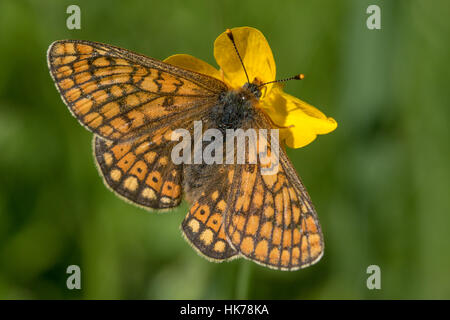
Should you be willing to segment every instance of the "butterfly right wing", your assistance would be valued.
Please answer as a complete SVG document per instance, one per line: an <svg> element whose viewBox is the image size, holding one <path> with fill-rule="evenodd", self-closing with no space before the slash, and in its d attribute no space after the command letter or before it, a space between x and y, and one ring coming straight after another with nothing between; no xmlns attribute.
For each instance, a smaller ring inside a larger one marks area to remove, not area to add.
<svg viewBox="0 0 450 320"><path fill-rule="evenodd" d="M51 75L63 100L80 123L95 134L108 140L130 141L146 133L151 133L172 123L183 119L196 117L198 113L205 112L214 104L220 92L227 90L226 84L214 78L187 70L110 45L87 41L73 40L55 41L48 49L48 63Z"/></svg>
<svg viewBox="0 0 450 320"><path fill-rule="evenodd" d="M261 175L258 165L241 165L237 168L233 183L232 192L227 201L228 205L225 215L224 223L227 237L232 247L245 257L267 267L282 270L295 270L306 267L316 262L322 257L324 247L322 233L316 212L306 191L299 181L294 169L288 164L283 161L277 174L269 175Z"/></svg>
<svg viewBox="0 0 450 320"><path fill-rule="evenodd" d="M274 165L274 171L262 173L262 166L267 168L269 164L263 166L261 163L236 165L236 169L232 179L230 191L227 200L227 208L224 215L224 224L227 237L232 247L244 257L262 265L279 270L295 270L306 267L317 262L323 255L324 246L323 237L317 215L310 198L308 194L284 150L279 148L279 162ZM269 124L263 115L258 113L252 126L256 128L268 128ZM268 149L272 147L271 142L265 141ZM261 148L262 144L258 144L256 148Z"/></svg>

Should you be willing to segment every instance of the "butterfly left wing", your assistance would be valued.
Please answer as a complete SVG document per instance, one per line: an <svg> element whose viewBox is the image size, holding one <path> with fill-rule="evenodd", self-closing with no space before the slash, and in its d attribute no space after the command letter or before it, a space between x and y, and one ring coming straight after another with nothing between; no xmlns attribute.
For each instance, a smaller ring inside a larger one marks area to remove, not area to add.
<svg viewBox="0 0 450 320"><path fill-rule="evenodd" d="M156 136L145 135L131 142L108 141L94 135L93 143L95 160L100 173L103 177L106 185L115 193L126 200L145 208L164 209L178 206L182 198L182 166L174 164L171 160L170 155L172 142L165 139L162 133ZM154 142L155 138L159 138L159 145Z"/></svg>
<svg viewBox="0 0 450 320"><path fill-rule="evenodd" d="M323 238L317 215L309 196L284 150L280 147L278 171L265 175L261 174L261 164L247 164L237 165L228 199L228 205L224 217L227 237L232 247L245 257L265 266L282 270L295 270L306 267L318 261L322 256L324 247ZM255 123L252 127L261 128L268 128L270 124L261 116L259 123ZM270 143L267 142L268 147L270 151Z"/></svg>
<svg viewBox="0 0 450 320"><path fill-rule="evenodd" d="M141 135L151 133L176 121L195 118L204 113L216 102L218 94L227 89L227 85L221 81L212 77L184 69L114 46L94 42L77 40L63 40L52 43L48 51L48 64L51 75L63 100L71 112L83 126L97 135L107 140L131 141Z"/></svg>
<svg viewBox="0 0 450 320"><path fill-rule="evenodd" d="M203 116L216 101L218 94L228 88L223 82L209 76L190 71L120 48L95 42L75 40L55 41L48 49L48 63L51 75L63 100L80 123L95 134L94 141L94 151L99 170L107 186L123 198L141 206L158 209L177 206L181 200L181 167L174 165L170 159L170 151L173 144L170 140L170 133L177 128L191 128L193 120Z"/></svg>

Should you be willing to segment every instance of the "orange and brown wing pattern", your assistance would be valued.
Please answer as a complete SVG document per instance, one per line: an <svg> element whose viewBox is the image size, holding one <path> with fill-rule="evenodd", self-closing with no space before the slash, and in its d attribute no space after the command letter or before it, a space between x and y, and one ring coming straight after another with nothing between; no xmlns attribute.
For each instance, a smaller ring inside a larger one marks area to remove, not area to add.
<svg viewBox="0 0 450 320"><path fill-rule="evenodd" d="M211 194L204 194L193 204L183 222L181 227L186 239L202 254L209 259L220 261L230 259L239 253L229 245L225 232L223 221L223 214L226 207L225 199L223 199L217 190Z"/></svg>
<svg viewBox="0 0 450 320"><path fill-rule="evenodd" d="M195 165L186 167L184 171L186 196L191 198L192 205L181 226L182 231L187 241L203 255L209 259L216 261L223 261L237 256L238 252L231 247L227 239L224 227L223 217L227 208L227 199L230 188L228 177L232 177L234 171L233 166L226 166L222 165L214 166L200 166L196 168Z"/></svg>
<svg viewBox="0 0 450 320"><path fill-rule="evenodd" d="M283 149L280 148L278 170L266 175L261 174L261 164L247 164L237 165L232 184L232 189L228 199L229 207L225 215L225 230L230 243L241 254L245 257L265 266L283 270L295 270L306 267L318 261L322 256L324 247L323 238L317 215L310 199L301 181Z"/></svg>
<svg viewBox="0 0 450 320"><path fill-rule="evenodd" d="M95 135L93 140L95 158L99 171L103 177L106 185L120 196L136 204L147 208L160 209L171 208L179 205L182 198L182 169L181 165L174 165L170 158L170 153L171 149L166 145L153 143L155 142L151 140L165 141L163 137L145 135L131 142L119 142L107 141Z"/></svg>
<svg viewBox="0 0 450 320"><path fill-rule="evenodd" d="M151 58L146 57L121 48L94 42L75 40L55 41L48 49L48 63L51 74L64 101L72 113L83 126L97 135L108 140L130 141L141 135L161 128L172 122L194 116L208 109L216 100L219 93L228 89L224 83L211 77L176 67Z"/></svg>
<svg viewBox="0 0 450 320"><path fill-rule="evenodd" d="M323 239L316 213L306 192L301 186L295 172L285 171L280 164L280 171L273 175L261 175L257 165L242 165L239 174L234 183L235 187L230 202L230 207L226 214L226 219L225 223L227 236L233 247L246 257L260 264L277 269L288 270L294 270L308 266L319 260L323 253Z"/></svg>

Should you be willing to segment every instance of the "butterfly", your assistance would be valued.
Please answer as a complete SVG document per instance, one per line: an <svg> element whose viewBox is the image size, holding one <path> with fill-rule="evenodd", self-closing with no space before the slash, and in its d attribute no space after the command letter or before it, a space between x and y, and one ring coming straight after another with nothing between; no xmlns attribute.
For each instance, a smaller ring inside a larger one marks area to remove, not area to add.
<svg viewBox="0 0 450 320"><path fill-rule="evenodd" d="M65 104L79 123L94 134L93 143L95 161L107 187L120 197L143 208L161 210L177 207L184 198L192 205L181 225L182 232L187 241L203 256L212 261L220 262L243 257L265 266L280 270L298 270L316 262L323 256L324 242L316 212L306 190L282 146L279 151L278 171L268 175L261 174L260 163L228 164L175 164L171 159L171 151L176 143L170 137L179 127L192 132L195 121L202 121L204 131L210 128L227 129L246 129L251 128L270 129L275 126L257 104L262 90L257 78L238 89L230 88L225 82L207 75L179 67L114 46L95 42L78 40L63 40L51 43L47 54L50 73Z"/></svg>

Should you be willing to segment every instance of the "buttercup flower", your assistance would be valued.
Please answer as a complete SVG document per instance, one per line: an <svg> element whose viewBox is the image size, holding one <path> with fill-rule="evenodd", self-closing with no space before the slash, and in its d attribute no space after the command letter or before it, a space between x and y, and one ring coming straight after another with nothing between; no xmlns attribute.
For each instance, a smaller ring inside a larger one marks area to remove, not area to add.
<svg viewBox="0 0 450 320"><path fill-rule="evenodd" d="M272 83L266 85L262 91L262 95L257 106L265 112L276 126L280 127L280 139L285 141L286 145L292 148L300 148L312 142L318 134L325 134L334 130L337 126L336 121L332 118L325 116L321 111L301 100L283 92L281 83ZM177 66L211 76L223 81L232 88L242 87L247 81L246 75L232 44L225 31L214 42L214 56L221 69L217 69L203 61L187 54L179 54L171 56L163 61ZM276 76L276 68L272 52L267 41L262 33L256 29L249 27L232 28L232 33L238 50L241 56L251 82L256 78L263 83L274 81Z"/></svg>

